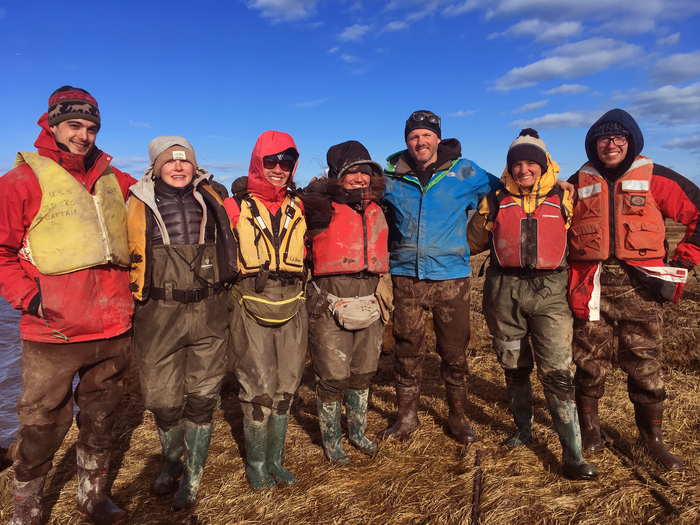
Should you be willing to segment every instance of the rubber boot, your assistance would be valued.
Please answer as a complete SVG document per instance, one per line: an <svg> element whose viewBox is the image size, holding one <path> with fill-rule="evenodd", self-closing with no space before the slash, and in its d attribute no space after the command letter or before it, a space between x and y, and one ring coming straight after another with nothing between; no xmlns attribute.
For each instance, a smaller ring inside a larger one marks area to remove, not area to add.
<svg viewBox="0 0 700 525"><path fill-rule="evenodd" d="M287 485L293 485L297 481L294 475L282 466L282 462L284 451L285 440L289 421L289 415L273 415L269 416L268 420L267 437L268 441L267 456L267 470L275 479L279 483L284 483Z"/></svg>
<svg viewBox="0 0 700 525"><path fill-rule="evenodd" d="M184 427L184 440L185 446L183 471L178 490L173 497L172 507L177 510L194 506L204 468L208 455L213 428L212 424L206 425L195 425L186 423Z"/></svg>
<svg viewBox="0 0 700 525"><path fill-rule="evenodd" d="M635 419L640 432L640 442L645 444L651 457L667 470L677 472L683 471L684 467L682 462L675 456L668 451L663 441L662 431L663 409L663 402L649 404L634 404L635 410Z"/></svg>
<svg viewBox="0 0 700 525"><path fill-rule="evenodd" d="M598 477L597 469L593 466L586 463L582 456L580 428L575 404L573 400L560 401L555 394L544 392L555 429L558 435L562 448L562 473L565 478L576 480L590 480Z"/></svg>
<svg viewBox="0 0 700 525"><path fill-rule="evenodd" d="M128 514L114 505L105 492L109 467L110 451L97 453L87 452L82 444L78 443L76 447L77 471L78 481L77 510L97 525L113 525L125 522Z"/></svg>
<svg viewBox="0 0 700 525"><path fill-rule="evenodd" d="M43 492L45 481L47 476L44 475L27 482L21 482L14 478L14 512L8 525L40 525L42 522L42 510Z"/></svg>
<svg viewBox="0 0 700 525"><path fill-rule="evenodd" d="M268 420L261 423L251 423L244 421L243 423L247 460L246 472L250 485L254 490L269 489L275 486L275 481L267 470L268 430Z"/></svg>
<svg viewBox="0 0 700 525"><path fill-rule="evenodd" d="M377 444L369 439L365 434L365 430L367 425L367 410L369 389L358 390L346 389L344 396L349 437L349 441L359 450L365 454L372 456L377 452L378 448Z"/></svg>
<svg viewBox="0 0 700 525"><path fill-rule="evenodd" d="M418 410L420 399L420 386L410 387L405 387L397 385L396 389L398 408L397 421L393 426L383 431L378 434L379 439L385 439L391 437L400 441L406 440L410 435L414 431L421 425L418 416Z"/></svg>
<svg viewBox="0 0 700 525"><path fill-rule="evenodd" d="M342 433L340 421L341 415L341 405L339 401L329 402L323 402L317 397L318 416L321 434L325 454L329 461L341 465L345 465L349 463L350 459L343 449L342 442Z"/></svg>
<svg viewBox="0 0 700 525"><path fill-rule="evenodd" d="M151 489L152 494L159 496L163 496L171 494L177 490L179 485L178 479L182 472L183 468L183 464L181 458L185 450L184 435L184 424L167 431L158 428L158 433L162 451L161 455L164 462L164 467Z"/></svg>
<svg viewBox="0 0 700 525"><path fill-rule="evenodd" d="M532 392L530 378L528 377L523 380L516 381L509 377L509 375L506 371L506 378L507 392L515 424L517 429L515 435L506 441L506 445L510 447L517 447L522 446L531 440L532 436L533 413L532 400Z"/></svg>
<svg viewBox="0 0 700 525"><path fill-rule="evenodd" d="M597 453L602 452L604 445L601 438L598 410L599 403L599 399L583 395L577 392L575 396L581 429L582 447L585 452Z"/></svg>
<svg viewBox="0 0 700 525"><path fill-rule="evenodd" d="M448 428L451 434L458 443L466 445L478 441L478 438L471 428L465 416L464 410L467 405L467 386L460 386L446 385L446 395L449 409L448 424Z"/></svg>

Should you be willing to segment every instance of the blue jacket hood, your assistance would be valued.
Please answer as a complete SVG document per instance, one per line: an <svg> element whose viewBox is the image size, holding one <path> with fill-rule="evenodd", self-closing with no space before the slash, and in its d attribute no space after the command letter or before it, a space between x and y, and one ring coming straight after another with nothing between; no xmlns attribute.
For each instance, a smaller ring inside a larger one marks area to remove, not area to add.
<svg viewBox="0 0 700 525"><path fill-rule="evenodd" d="M634 118L627 112L621 109L613 109L607 112L592 125L587 134L585 140L585 148L588 159L601 173L602 163L598 157L596 143L597 140L593 136L594 131L602 124L608 122L613 122L617 123L626 129L631 134L631 147L629 148L625 163L629 160L633 161L642 152L644 144L644 140L642 132Z"/></svg>

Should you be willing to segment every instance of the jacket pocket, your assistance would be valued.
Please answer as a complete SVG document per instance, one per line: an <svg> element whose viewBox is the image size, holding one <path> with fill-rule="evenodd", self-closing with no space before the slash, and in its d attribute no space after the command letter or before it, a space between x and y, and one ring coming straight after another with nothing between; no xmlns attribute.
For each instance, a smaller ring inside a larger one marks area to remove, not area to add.
<svg viewBox="0 0 700 525"><path fill-rule="evenodd" d="M627 233L625 237L625 247L630 250L641 251L656 251L656 248L663 245L663 239L665 231L665 227L661 224L657 224L643 221L627 222L626 224Z"/></svg>
<svg viewBox="0 0 700 525"><path fill-rule="evenodd" d="M570 227L570 237L571 253L582 256L588 253L595 252L600 252L602 237L601 233L602 223L584 224Z"/></svg>

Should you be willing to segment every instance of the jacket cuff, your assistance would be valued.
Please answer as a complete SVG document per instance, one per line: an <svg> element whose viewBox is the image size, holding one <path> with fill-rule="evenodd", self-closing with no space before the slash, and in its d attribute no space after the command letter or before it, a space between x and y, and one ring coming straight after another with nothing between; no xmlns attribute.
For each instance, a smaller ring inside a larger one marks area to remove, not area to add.
<svg viewBox="0 0 700 525"><path fill-rule="evenodd" d="M41 293L39 290L34 296L29 303L27 307L27 312L34 316L39 317L38 310L41 304Z"/></svg>

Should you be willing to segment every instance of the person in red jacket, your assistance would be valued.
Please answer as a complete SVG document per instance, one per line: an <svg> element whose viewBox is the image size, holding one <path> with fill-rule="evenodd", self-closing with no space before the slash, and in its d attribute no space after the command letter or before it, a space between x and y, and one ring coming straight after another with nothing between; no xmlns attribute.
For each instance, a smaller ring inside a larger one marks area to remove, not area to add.
<svg viewBox="0 0 700 525"><path fill-rule="evenodd" d="M641 155L644 144L643 135L636 121L625 110L613 109L602 116L588 132L584 143L589 161L568 181L574 184L578 197L569 234L569 274L568 301L574 315L573 357L577 367L574 380L584 450L595 452L603 448L597 405L604 393L606 376L612 365L615 335L618 340L618 363L628 375L628 395L634 406L636 423L640 432L640 442L646 446L651 457L665 468L674 471L683 471L683 463L666 449L662 436L663 402L666 396L659 359L663 341L663 302L679 299L689 270L700 262L700 233L697 223L700 212L700 191L697 186L677 173ZM687 226L686 235L678 245L668 266L664 220L668 218Z"/></svg>
<svg viewBox="0 0 700 525"><path fill-rule="evenodd" d="M388 272L388 225L378 202L384 194L385 184L382 167L372 160L366 148L358 141L348 141L331 147L327 152L328 177L313 181L305 190L306 195L319 197L325 204L325 212L316 211L313 205L306 206L311 247L313 280L308 287L309 339L311 356L317 381L317 407L324 451L330 462L346 465L351 460L342 447L341 413L343 400L346 408L349 440L361 452L373 456L378 446L366 436L368 394L370 381L377 371L384 328L376 294L383 275Z"/></svg>
<svg viewBox="0 0 700 525"><path fill-rule="evenodd" d="M0 178L0 293L14 308L21 310L22 394L17 406L20 425L14 457L15 507L11 525L40 524L43 486L54 456L73 422L73 397L80 410L76 418L80 434L76 448L79 484L77 502L78 510L100 525L125 522L127 514L115 506L105 494L115 411L122 397L122 377L130 365L133 301L129 288L129 255L126 234L126 196L134 178L110 166L112 158L94 145L101 123L97 101L84 89L63 86L50 95L48 111L38 121L41 131L35 143L38 152L19 152L16 167ZM77 372L81 380L73 392L72 381Z"/></svg>
<svg viewBox="0 0 700 525"><path fill-rule="evenodd" d="M281 465L293 396L301 381L307 349L307 312L303 305L305 275L304 250L306 227L302 203L294 192L293 178L299 155L292 137L286 133L266 130L258 139L252 153L248 176L236 180L232 187L233 198L224 199L238 243L238 277L230 298L230 343L233 348L234 371L240 384L239 398L244 418L243 422L247 459L246 474L254 490L272 488L277 482L290 485L296 482L295 476Z"/></svg>

